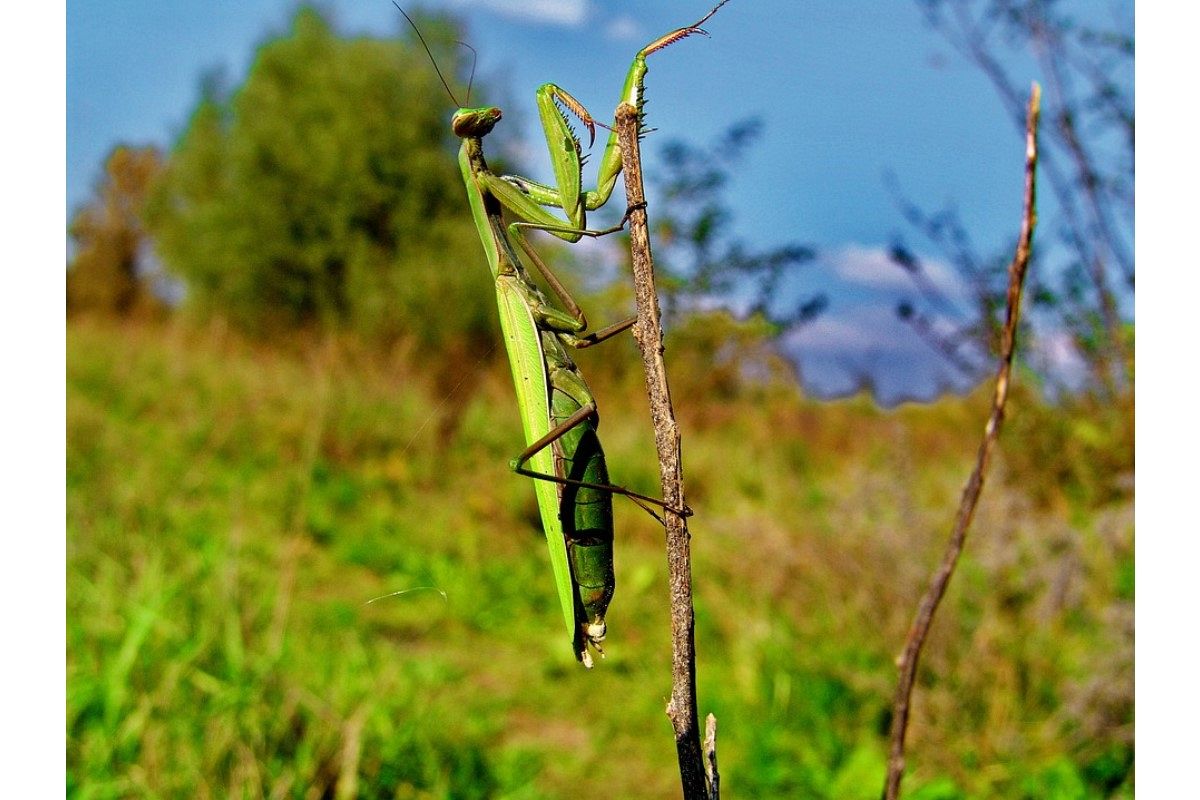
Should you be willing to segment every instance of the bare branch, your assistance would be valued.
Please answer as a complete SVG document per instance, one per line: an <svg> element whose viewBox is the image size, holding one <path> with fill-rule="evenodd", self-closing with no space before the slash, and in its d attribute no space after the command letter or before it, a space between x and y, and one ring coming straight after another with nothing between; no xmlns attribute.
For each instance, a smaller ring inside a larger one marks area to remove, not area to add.
<svg viewBox="0 0 1200 800"><path fill-rule="evenodd" d="M1005 322L1002 334L1000 359L991 411L977 455L976 463L961 498L952 533L942 559L920 604L898 661L899 679L894 701L888 769L884 795L887 800L898 800L905 764L905 739L909 716L911 696L920 654L935 612L943 597L958 560L983 487L985 472L1002 424L1011 374L1022 291L1028 267L1036 218L1037 127L1041 92L1040 87L1033 83L1026 119L1026 153L1024 199L1021 229L1015 255L1010 265Z"/></svg>
<svg viewBox="0 0 1200 800"><path fill-rule="evenodd" d="M925 343L961 374L974 380L980 379L984 373L980 366L962 355L959 351L962 340L956 341L952 338L936 330L933 323L928 316L917 312L910 303L901 303L897 308L897 314L900 319L908 324Z"/></svg>
<svg viewBox="0 0 1200 800"><path fill-rule="evenodd" d="M616 114L629 213L633 274L638 315L633 331L642 354L659 461L664 502L668 508L685 509L679 435L666 378L660 311L655 287L638 138L638 111L633 105L621 103ZM695 670L694 619L691 584L690 537L685 516L668 511L665 515L673 655L671 697L666 710L674 730L684 800L706 800L710 799L698 727Z"/></svg>

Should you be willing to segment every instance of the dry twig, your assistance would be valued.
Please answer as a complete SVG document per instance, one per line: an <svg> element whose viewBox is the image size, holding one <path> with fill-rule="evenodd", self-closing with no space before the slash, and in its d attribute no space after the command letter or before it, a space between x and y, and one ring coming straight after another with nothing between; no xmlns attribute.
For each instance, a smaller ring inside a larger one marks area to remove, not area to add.
<svg viewBox="0 0 1200 800"><path fill-rule="evenodd" d="M982 490L986 468L1000 430L1009 388L1022 290L1030 258L1032 238L1036 222L1035 199L1037 155L1037 127L1040 104L1040 87L1034 82L1027 110L1025 180L1022 224L1016 252L1010 264L1005 323L1002 334L1000 358L991 411L978 452L975 466L961 497L952 533L942 559L920 604L906 640L904 649L897 661L899 680L893 703L890 750L884 796L886 800L898 800L905 764L905 739L909 716L911 696L920 654L937 608L944 595L960 554Z"/></svg>
<svg viewBox="0 0 1200 800"><path fill-rule="evenodd" d="M660 310L655 289L638 139L639 118L636 107L623 102L617 109L616 119L621 148L629 215L633 272L638 315L633 331L642 354L659 461L663 496L666 505L674 509L685 509L680 449L680 438L671 402L665 369ZM672 669L673 685L667 713L674 729L684 800L707 800L711 799L699 737L695 673L694 614L692 603L690 556L690 537L685 516L668 511L665 516L673 653ZM713 786L717 784L714 740L710 761Z"/></svg>

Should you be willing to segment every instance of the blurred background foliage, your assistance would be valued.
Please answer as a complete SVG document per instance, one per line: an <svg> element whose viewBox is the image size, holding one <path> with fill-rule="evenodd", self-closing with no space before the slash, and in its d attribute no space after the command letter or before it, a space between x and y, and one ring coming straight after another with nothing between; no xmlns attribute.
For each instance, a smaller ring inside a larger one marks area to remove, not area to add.
<svg viewBox="0 0 1200 800"><path fill-rule="evenodd" d="M492 312L485 274L464 268L477 256L476 235L462 200L462 187L445 118L445 95L423 52L400 41L339 38L315 9L301 8L288 35L262 45L243 85L230 92L211 79L146 208L147 227L161 256L187 284L190 303L207 316L217 312L245 330L260 333L296 326L355 331L380 341L406 336L423 346L445 351L455 338L470 346L489 337ZM453 72L458 55L450 25L430 19L425 26L441 62Z"/></svg>
<svg viewBox="0 0 1200 800"><path fill-rule="evenodd" d="M1031 318L1050 323L1049 330L1066 335L1087 371L1087 393L1131 413L1133 388L1134 202L1135 115L1133 89L1135 47L1133 30L1116 23L1115 5L1108 24L1080 21L1063 0L915 0L930 25L989 82L1017 132L1023 131L1028 85L1026 74L1008 65L1013 54L1031 61L1044 83L1039 140L1039 197L1056 201L1054 215L1040 214L1035 264L1030 283ZM982 377L991 367L978 356L997 353L1010 253L981 253L953 205L932 210L895 188L901 208L913 231L936 248L973 288L974 313L954 330L938 330L937 321L952 304L925 278L923 266L900 237L892 248L892 260L914 280L913 299L898 304L897 313L966 375ZM1026 320L1026 340L1036 333Z"/></svg>
<svg viewBox="0 0 1200 800"><path fill-rule="evenodd" d="M263 43L242 86L206 76L189 123L170 152L124 145L111 152L93 200L70 221L75 254L68 270L68 585L67 790L69 797L420 797L675 796L678 782L664 704L670 668L660 530L634 508L617 503L619 590L610 615L610 657L589 674L575 666L559 627L532 490L506 469L521 437L483 257L462 194L442 89L414 41L341 37L314 8L299 9L287 34ZM867 392L831 403L807 397L777 338L821 313L825 299L814 294L784 309L772 303L780 279L814 257L802 244L761 252L731 237L721 189L757 127L743 120L714 144L672 143L663 149L656 180L667 202L652 215L669 317L668 361L686 446L696 579L700 702L720 718L723 786L732 797L877 798L882 782L895 656L942 545L985 418L989 389L884 411ZM960 568L923 659L910 738L909 798L1076 798L1133 796L1132 322L1108 331L1100 290L1072 295L1071 313L1092 325L1097 379L1078 393L1047 398L1046 377L1026 366L1015 387L999 458ZM655 495L658 477L632 341L620 341L578 358L601 404L605 445L616 481ZM629 313L630 288L583 278L590 258L547 243L544 252L582 294L594 322ZM419 22L442 67L463 84L467 68L452 19L422 16Z"/></svg>
<svg viewBox="0 0 1200 800"><path fill-rule="evenodd" d="M136 148L121 146L111 154L104 165L104 179L93 202L78 212L72 220L68 231L75 244L75 256L67 273L66 302L68 313L89 312L113 316L134 316L165 310L164 300L157 293L149 267L151 260L150 243L141 217L153 182L163 171L163 155L151 147Z"/></svg>

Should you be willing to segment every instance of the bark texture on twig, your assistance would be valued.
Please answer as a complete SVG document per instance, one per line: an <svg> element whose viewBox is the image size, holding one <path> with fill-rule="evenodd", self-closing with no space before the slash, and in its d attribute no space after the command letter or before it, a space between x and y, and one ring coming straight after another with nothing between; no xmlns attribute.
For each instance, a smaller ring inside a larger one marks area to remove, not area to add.
<svg viewBox="0 0 1200 800"><path fill-rule="evenodd" d="M685 509L680 448L680 438L671 402L665 368L660 309L655 289L638 139L639 117L636 107L623 102L617 109L616 117L628 204L637 318L633 331L642 355L660 468L663 497L667 507ZM690 537L685 516L668 511L665 518L673 654L671 698L666 710L674 730L684 800L707 800L709 796L698 726L695 672L694 619L691 584Z"/></svg>
<svg viewBox="0 0 1200 800"><path fill-rule="evenodd" d="M1016 252L1009 268L1005 324L1002 333L999 363L991 411L978 452L975 466L962 494L951 536L942 559L920 604L906 640L904 649L897 661L899 680L893 703L890 750L884 796L886 800L898 800L905 766L905 738L908 724L911 696L920 654L934 615L956 566L983 487L985 472L1001 427L1010 382L1021 296L1030 257L1033 233L1036 223L1037 124L1040 106L1040 87L1034 82L1027 110L1025 179L1022 221Z"/></svg>

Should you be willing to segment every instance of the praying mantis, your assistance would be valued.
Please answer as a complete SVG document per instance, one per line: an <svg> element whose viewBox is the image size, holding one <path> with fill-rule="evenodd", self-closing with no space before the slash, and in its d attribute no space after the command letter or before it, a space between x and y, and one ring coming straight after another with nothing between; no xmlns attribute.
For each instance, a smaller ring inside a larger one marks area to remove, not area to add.
<svg viewBox="0 0 1200 800"><path fill-rule="evenodd" d="M588 230L585 215L608 202L621 169L621 151L616 131L611 132L600 162L596 189L582 188L582 148L567 118L568 111L585 125L594 144L596 121L577 99L553 83L538 88L536 99L556 182L554 186L515 176L494 174L484 158L483 141L503 115L498 107L463 108L445 86L457 106L450 125L462 142L458 158L471 210L494 281L502 334L513 376L527 446L509 465L519 474L535 479L535 491L563 615L575 658L589 669L594 665L589 648L603 656L602 644L607 631L605 616L614 593L612 494L627 496L650 513L647 503L687 516L691 510L670 508L660 501L610 483L597 431L599 419L595 399L567 349L590 347L632 328L636 316L587 335L586 315L526 238L525 231L541 230L571 243L623 230L629 211L619 225L601 230ZM723 0L699 21L661 36L638 51L627 74L620 100L642 110L647 56L695 33L708 35L699 27L729 0ZM513 246L514 242L542 276L563 308L554 307L533 281ZM562 210L565 220L548 211L546 207ZM520 219L506 225L504 212Z"/></svg>

